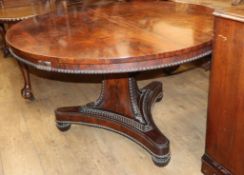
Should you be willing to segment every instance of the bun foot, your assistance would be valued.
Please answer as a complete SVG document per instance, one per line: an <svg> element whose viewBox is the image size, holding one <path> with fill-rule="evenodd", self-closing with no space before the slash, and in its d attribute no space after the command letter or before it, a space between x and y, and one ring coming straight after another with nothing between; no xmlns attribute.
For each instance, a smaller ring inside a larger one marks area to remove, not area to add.
<svg viewBox="0 0 244 175"><path fill-rule="evenodd" d="M170 154L167 155L163 156L165 157L158 157L152 156L152 160L156 166L163 167L167 165L169 163L170 159Z"/></svg>
<svg viewBox="0 0 244 175"><path fill-rule="evenodd" d="M31 89L27 88L24 87L21 91L22 97L25 99L32 101L35 99L33 93L32 94Z"/></svg>
<svg viewBox="0 0 244 175"><path fill-rule="evenodd" d="M56 125L59 130L63 132L68 131L70 129L71 125L72 124L66 123L65 123L61 122L63 123L57 122Z"/></svg>

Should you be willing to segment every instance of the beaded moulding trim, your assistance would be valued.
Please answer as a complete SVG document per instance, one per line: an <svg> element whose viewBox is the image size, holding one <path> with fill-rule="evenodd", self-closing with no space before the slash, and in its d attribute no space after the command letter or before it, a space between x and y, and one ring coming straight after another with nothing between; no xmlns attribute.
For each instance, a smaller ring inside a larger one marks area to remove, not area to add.
<svg viewBox="0 0 244 175"><path fill-rule="evenodd" d="M22 62L37 69L52 72L64 73L71 74L104 74L119 73L123 73L136 72L152 70L168 67L174 66L190 62L201 58L211 54L212 52L212 50L208 50L196 56L190 57L187 59L180 61L175 62L173 63L156 65L152 66L148 66L135 68L122 69L110 70L109 69L105 70L93 70L95 69L88 70L76 69L78 70L70 69L56 68L49 66L52 64L49 62L41 62L46 64L36 64L27 60L23 58L22 58L14 53L10 47L9 50L9 51L13 57Z"/></svg>
<svg viewBox="0 0 244 175"><path fill-rule="evenodd" d="M31 15L29 16L22 17L8 18L2 18L1 17L0 22L7 22L5 23L10 22L16 22L24 20L35 16L36 15Z"/></svg>
<svg viewBox="0 0 244 175"><path fill-rule="evenodd" d="M95 108L92 108L88 106L84 106L80 108L80 112L84 114L86 114L92 116L96 116L97 118L109 120L114 121L120 122L124 124L125 125L129 126L133 128L135 128L143 132L146 132L151 130L152 129L150 125L146 125L129 118L123 116L112 112L100 110Z"/></svg>

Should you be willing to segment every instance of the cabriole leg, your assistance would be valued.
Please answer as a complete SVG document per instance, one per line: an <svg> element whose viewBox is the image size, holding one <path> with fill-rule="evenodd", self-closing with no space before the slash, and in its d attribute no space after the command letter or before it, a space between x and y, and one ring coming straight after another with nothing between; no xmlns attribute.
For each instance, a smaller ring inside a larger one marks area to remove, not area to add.
<svg viewBox="0 0 244 175"><path fill-rule="evenodd" d="M32 92L30 79L29 75L29 71L28 66L23 63L22 63L18 61L19 66L23 76L24 82L24 86L21 91L21 94L23 98L30 100L34 100L34 97Z"/></svg>

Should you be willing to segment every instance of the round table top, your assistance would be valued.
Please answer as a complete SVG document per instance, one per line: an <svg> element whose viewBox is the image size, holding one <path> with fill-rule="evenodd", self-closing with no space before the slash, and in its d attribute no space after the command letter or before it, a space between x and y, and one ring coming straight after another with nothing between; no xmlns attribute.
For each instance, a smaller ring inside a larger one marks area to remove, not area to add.
<svg viewBox="0 0 244 175"><path fill-rule="evenodd" d="M179 3L160 1L138 1L134 1L113 3L105 6L91 8L87 8L77 5L70 8L43 15L30 19L25 20L13 26L7 31L6 40L10 47L10 51L17 59L37 68L42 70L53 71L68 73L87 73L96 74L133 72L156 69L180 64L197 59L211 53L213 32L213 22L212 9L202 6Z"/></svg>

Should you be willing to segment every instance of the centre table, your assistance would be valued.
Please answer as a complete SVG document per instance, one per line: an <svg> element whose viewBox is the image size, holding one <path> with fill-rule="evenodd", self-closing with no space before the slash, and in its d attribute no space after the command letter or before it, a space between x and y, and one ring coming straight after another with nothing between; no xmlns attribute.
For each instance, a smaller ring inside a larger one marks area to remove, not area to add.
<svg viewBox="0 0 244 175"><path fill-rule="evenodd" d="M62 131L68 130L72 124L82 124L99 127L113 131L125 136L137 143L150 153L155 164L161 166L166 165L170 159L169 141L156 126L151 115L151 106L162 99L163 95L161 82L153 82L140 90L135 79L135 72L139 72L175 66L198 59L211 53L212 47L213 24L212 9L196 5L161 1L136 1L118 2L101 7L87 8L73 7L62 13L58 11L28 19L13 26L7 33L6 40L10 47L11 54L18 60L23 63L41 70L58 72L66 74L103 74L104 78L100 95L96 101L83 106L65 107L58 108L55 112L57 127Z"/></svg>

